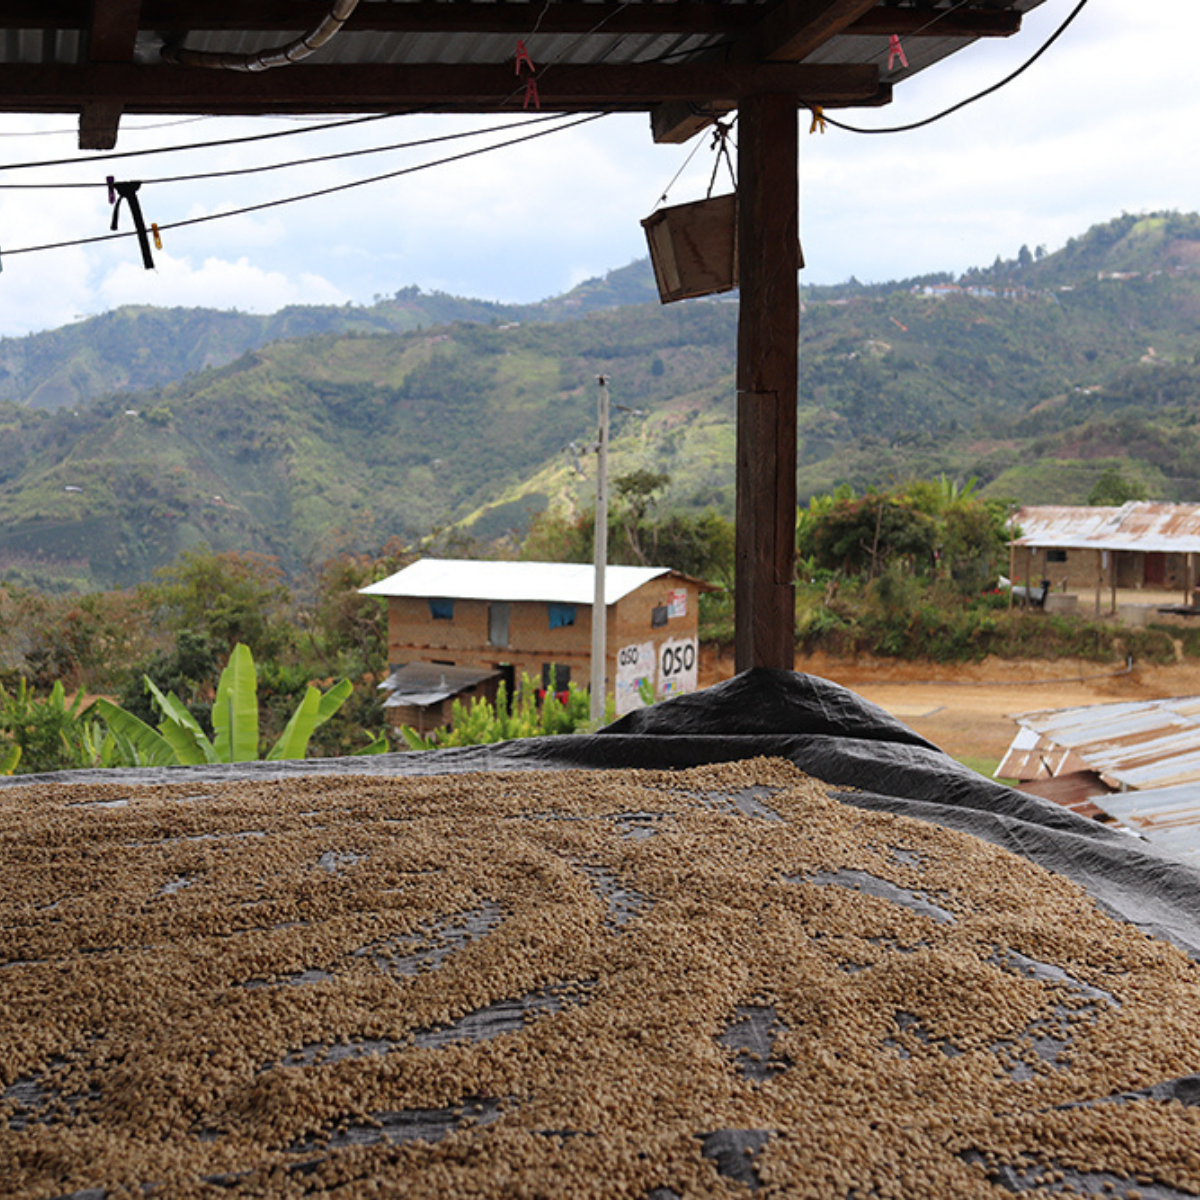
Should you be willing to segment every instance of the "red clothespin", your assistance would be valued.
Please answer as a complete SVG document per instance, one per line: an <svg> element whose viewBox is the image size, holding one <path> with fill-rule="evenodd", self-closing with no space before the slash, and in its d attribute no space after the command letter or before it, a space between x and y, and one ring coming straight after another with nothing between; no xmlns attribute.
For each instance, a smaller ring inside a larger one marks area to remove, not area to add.
<svg viewBox="0 0 1200 1200"><path fill-rule="evenodd" d="M108 200L110 205L115 204L117 198L115 184L115 176L109 175L106 179L108 194Z"/></svg>
<svg viewBox="0 0 1200 1200"><path fill-rule="evenodd" d="M163 248L162 242L158 225L155 223L151 223L151 230L155 248L161 251Z"/></svg>
<svg viewBox="0 0 1200 1200"><path fill-rule="evenodd" d="M515 69L515 73L519 76L523 65L528 68L530 75L535 74L535 67L523 41L519 39L516 44Z"/></svg>
<svg viewBox="0 0 1200 1200"><path fill-rule="evenodd" d="M896 57L899 57L900 63L904 68L908 68L909 65L898 34L892 34L889 38L888 65L888 71L892 69Z"/></svg>
<svg viewBox="0 0 1200 1200"><path fill-rule="evenodd" d="M537 87L536 79L532 76L526 78L523 108L528 109L532 100L534 108L540 110L540 100Z"/></svg>
<svg viewBox="0 0 1200 1200"><path fill-rule="evenodd" d="M811 109L812 115L812 120L810 126L810 135L818 132L823 135L826 131L826 120L821 106L816 106Z"/></svg>

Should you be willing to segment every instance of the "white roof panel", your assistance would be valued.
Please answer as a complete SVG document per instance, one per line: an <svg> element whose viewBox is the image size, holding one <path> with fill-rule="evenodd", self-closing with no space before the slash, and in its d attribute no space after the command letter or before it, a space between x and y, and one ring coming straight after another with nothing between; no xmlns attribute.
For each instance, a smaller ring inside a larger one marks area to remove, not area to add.
<svg viewBox="0 0 1200 1200"><path fill-rule="evenodd" d="M435 599L456 599L500 602L539 601L591 605L594 598L594 568L591 564L422 559L387 578L360 590L363 594L390 597L417 597ZM679 575L668 568L658 567L608 566L605 572L605 604L614 604L645 584L664 575Z"/></svg>

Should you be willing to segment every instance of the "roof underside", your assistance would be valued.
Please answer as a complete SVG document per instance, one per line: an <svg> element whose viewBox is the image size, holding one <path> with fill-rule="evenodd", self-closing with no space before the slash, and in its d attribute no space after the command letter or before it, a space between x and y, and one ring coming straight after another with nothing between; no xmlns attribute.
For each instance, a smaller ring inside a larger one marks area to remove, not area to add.
<svg viewBox="0 0 1200 1200"><path fill-rule="evenodd" d="M205 113L230 114L425 111L482 113L521 110L526 102L525 83L516 73L517 40L522 40L535 67L538 103L544 111L648 111L657 141L683 141L752 93L793 93L802 106L886 105L895 84L981 38L1017 33L1022 15L1043 0L918 0L910 4L850 0L362 0L341 32L301 64L251 73L167 64L161 57L163 48L237 55L275 48L318 26L333 0L6 0L0 8L0 111L79 112L81 146L103 150L114 145L121 113ZM888 54L892 36L899 36L908 65Z"/></svg>

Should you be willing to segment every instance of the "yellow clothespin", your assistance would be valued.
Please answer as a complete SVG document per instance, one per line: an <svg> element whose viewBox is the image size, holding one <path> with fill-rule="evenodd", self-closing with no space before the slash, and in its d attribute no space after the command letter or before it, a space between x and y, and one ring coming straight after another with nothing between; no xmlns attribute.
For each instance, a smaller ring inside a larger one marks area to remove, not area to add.
<svg viewBox="0 0 1200 1200"><path fill-rule="evenodd" d="M157 250L162 250L163 247L159 229L156 223L151 223L151 230L153 237L154 245Z"/></svg>
<svg viewBox="0 0 1200 1200"><path fill-rule="evenodd" d="M821 106L816 106L812 108L812 120L810 126L810 134L817 133L825 134L826 128L826 120Z"/></svg>

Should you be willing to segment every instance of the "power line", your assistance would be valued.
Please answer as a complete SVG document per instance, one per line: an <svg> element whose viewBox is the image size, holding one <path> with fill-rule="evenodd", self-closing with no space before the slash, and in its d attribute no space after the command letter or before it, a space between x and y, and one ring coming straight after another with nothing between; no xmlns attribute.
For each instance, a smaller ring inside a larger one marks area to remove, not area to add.
<svg viewBox="0 0 1200 1200"><path fill-rule="evenodd" d="M493 127L434 136L386 145L313 156L276 163L208 172L142 179L142 185L180 183L263 173L283 169L369 155L475 137L519 127L554 121L562 121L570 114L554 113L540 117ZM85 182L32 183L0 183L0 190L49 190L106 188L106 182L92 180Z"/></svg>
<svg viewBox="0 0 1200 1200"><path fill-rule="evenodd" d="M543 137L601 119L610 114L598 112L569 122L487 146L370 177L291 196L179 221L157 224L158 231L164 232L283 206L301 201L330 195L478 156L486 153ZM138 236L137 231L131 231L3 250L4 257L126 239Z"/></svg>

